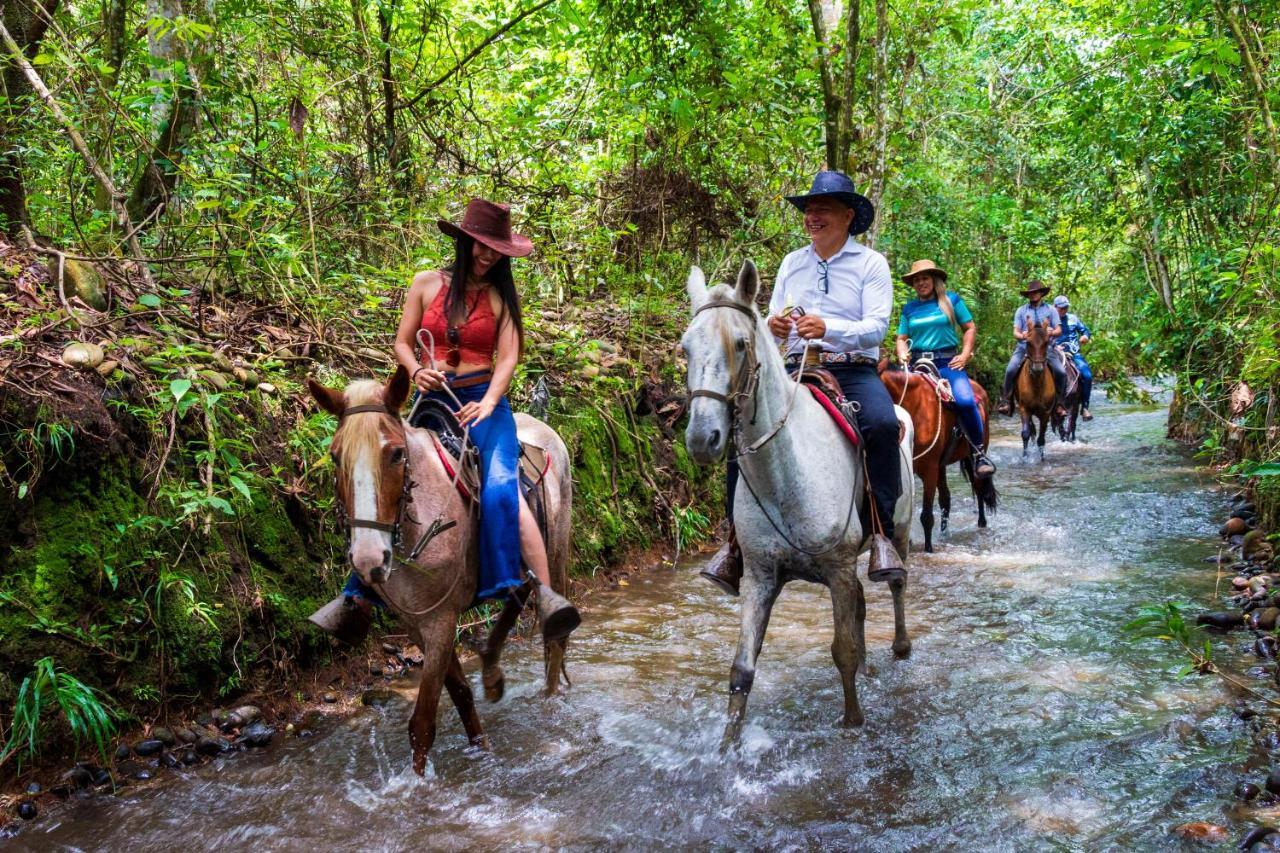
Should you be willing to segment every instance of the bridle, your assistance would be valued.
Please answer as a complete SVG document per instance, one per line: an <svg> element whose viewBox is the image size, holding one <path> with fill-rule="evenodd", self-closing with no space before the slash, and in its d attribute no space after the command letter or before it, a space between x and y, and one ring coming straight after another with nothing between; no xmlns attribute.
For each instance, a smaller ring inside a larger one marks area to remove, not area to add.
<svg viewBox="0 0 1280 853"><path fill-rule="evenodd" d="M695 309L694 317L706 310L728 308L741 312L751 320L751 338L746 348L743 370L738 374L739 382L725 394L705 389L695 389L690 392L690 399L705 397L725 404L729 408L731 437L737 449L735 459L755 453L782 430L794 406L799 389L803 383L804 359L801 359L790 398L783 414L767 433L745 448L738 446L745 400L750 400L752 404L751 424L755 423L759 377L761 365L755 351L757 314L751 307L731 300L712 299ZM843 529L830 544L817 549L810 549L796 543L773 518L753 487L745 469L739 467L739 477L774 530L793 550L812 558L822 556L836 549L844 540L853 517L858 498L856 491L852 494Z"/></svg>
<svg viewBox="0 0 1280 853"><path fill-rule="evenodd" d="M690 402L697 397L705 397L725 404L729 410L731 435L736 448L735 458L755 453L779 433L785 424L793 408L803 375L804 368L803 359L787 407L777 422L762 436L746 447L739 446L739 441L746 400L752 403L751 425L755 424L757 405L756 397L758 389L761 366L755 350L758 316L751 307L731 300L712 299L695 309L694 317L708 310L726 308L738 311L748 317L751 322L751 338L746 347L743 367L739 372L735 386L726 395L707 389L695 389L690 392Z"/></svg>
<svg viewBox="0 0 1280 853"><path fill-rule="evenodd" d="M402 457L399 463L403 468L403 487L397 504L395 522L388 523L373 519L350 517L346 514L345 503L339 498L336 502L336 512L339 526L345 529L347 544L350 549L353 528L367 528L390 534L391 548L388 560L384 561L384 581L374 584L382 598L394 605L386 591L385 584L397 564L416 568L415 561L432 539L457 525L456 519L445 519L442 511L425 529L411 550L401 554L400 547L403 537L403 524L408 504L413 502L412 491L416 484L410 477L410 452L408 438L406 434ZM383 404L363 404L345 408L339 417L339 423L349 415L364 413L375 413L387 415L400 422L399 414ZM424 610L412 611L399 607L395 608L408 615L419 616L434 611L449 598L463 572L458 571L446 592L435 604ZM465 555L461 562L465 566Z"/></svg>

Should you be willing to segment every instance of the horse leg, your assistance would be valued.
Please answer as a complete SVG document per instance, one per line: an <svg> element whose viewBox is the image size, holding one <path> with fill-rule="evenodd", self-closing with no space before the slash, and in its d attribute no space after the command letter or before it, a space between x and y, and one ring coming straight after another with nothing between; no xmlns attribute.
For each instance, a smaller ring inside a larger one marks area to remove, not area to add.
<svg viewBox="0 0 1280 853"><path fill-rule="evenodd" d="M940 510L940 533L944 535L949 531L949 517L951 509L951 497L947 481L946 468L945 464L939 459L937 484L938 492L938 502Z"/></svg>
<svg viewBox="0 0 1280 853"><path fill-rule="evenodd" d="M744 719L747 699L753 684L757 659L762 646L772 608L781 588L772 572L765 582L755 582L751 575L752 567L748 565L744 574L740 635L730 677L730 696L728 708L728 719L721 744L722 751L738 743Z"/></svg>
<svg viewBox="0 0 1280 853"><path fill-rule="evenodd" d="M568 637L549 642L544 642L544 669L545 681L544 696L553 696L558 694L562 675L566 686L572 686L565 667L565 659Z"/></svg>
<svg viewBox="0 0 1280 853"><path fill-rule="evenodd" d="M488 750L490 746L489 741L483 730L476 708L473 692L466 678L455 650L451 655L445 675L444 684L458 712L469 742L473 746Z"/></svg>
<svg viewBox="0 0 1280 853"><path fill-rule="evenodd" d="M1032 433L1031 415L1024 410L1022 414L1022 428L1021 433L1023 444L1023 459L1027 459L1029 439Z"/></svg>
<svg viewBox="0 0 1280 853"><path fill-rule="evenodd" d="M912 645L906 629L904 600L905 584L905 579L899 579L888 582L892 596L894 615L894 639L891 647L895 656L900 659L908 657L911 652ZM860 605L865 618L865 601ZM859 599L863 598L859 589Z"/></svg>
<svg viewBox="0 0 1280 853"><path fill-rule="evenodd" d="M482 664L482 681L486 700L491 703L499 701L503 696L505 688L505 676L499 662L507 637L514 626L527 600L530 590L527 585L516 589L509 596L498 618L492 627L484 647L480 653Z"/></svg>
<svg viewBox="0 0 1280 853"><path fill-rule="evenodd" d="M864 716L857 697L856 678L858 670L865 660L865 636L864 632L865 606L860 581L852 572L842 571L831 579L830 588L833 606L834 632L832 647L833 659L841 677L844 695L844 712L841 725L845 727L860 727L864 722Z"/></svg>
<svg viewBox="0 0 1280 853"><path fill-rule="evenodd" d="M1047 425L1047 419L1042 417L1040 420L1037 444L1041 462L1045 462L1045 441Z"/></svg>
<svg viewBox="0 0 1280 853"><path fill-rule="evenodd" d="M442 687L451 658L455 655L454 646L454 627L456 619L439 619L433 626L433 634L421 633L425 644L421 647L424 656L423 673L409 727L413 769L418 776L424 775L427 757L435 739L438 707Z"/></svg>
<svg viewBox="0 0 1280 853"><path fill-rule="evenodd" d="M924 547L926 552L933 553L932 534L934 522L933 505L937 488L936 475L930 470L932 466L927 466L920 472L923 485L920 520L924 534Z"/></svg>

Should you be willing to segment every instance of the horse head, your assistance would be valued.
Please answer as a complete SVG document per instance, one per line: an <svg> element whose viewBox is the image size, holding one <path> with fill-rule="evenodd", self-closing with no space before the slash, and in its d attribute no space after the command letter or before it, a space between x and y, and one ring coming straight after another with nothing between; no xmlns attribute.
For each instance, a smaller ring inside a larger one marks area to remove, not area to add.
<svg viewBox="0 0 1280 853"><path fill-rule="evenodd" d="M687 283L693 317L680 343L688 362L689 418L685 441L691 455L698 464L709 464L721 458L727 448L737 414L750 394L748 388L754 383L757 360L755 350L758 315L753 304L760 280L756 268L749 259L741 267L736 286L721 284L707 289L704 275L698 267L692 267Z"/></svg>
<svg viewBox="0 0 1280 853"><path fill-rule="evenodd" d="M339 423L330 445L330 454L336 469L336 496L340 510L348 528L348 559L365 584L383 583L390 571L393 552L398 540L408 485L406 438L404 425L398 414L408 394L409 378L404 366L399 366L384 386L371 380L354 380L342 392L308 379L308 389L322 409L338 417Z"/></svg>
<svg viewBox="0 0 1280 853"><path fill-rule="evenodd" d="M1027 360L1029 364L1031 375L1038 378L1044 371L1046 364L1049 342L1049 322L1046 318L1041 325L1034 325L1029 317L1027 323Z"/></svg>

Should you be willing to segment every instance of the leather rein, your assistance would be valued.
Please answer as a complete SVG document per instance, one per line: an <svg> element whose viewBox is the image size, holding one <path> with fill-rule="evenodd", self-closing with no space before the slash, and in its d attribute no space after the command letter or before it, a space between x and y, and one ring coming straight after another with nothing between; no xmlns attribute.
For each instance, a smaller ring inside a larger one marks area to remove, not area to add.
<svg viewBox="0 0 1280 853"><path fill-rule="evenodd" d="M353 528L367 528L391 534L391 558L385 566L387 580L396 564L416 567L415 561L432 539L459 524L456 519L446 519L442 513L433 519L407 554L399 552L403 537L403 524L408 504L413 502L412 491L416 484L409 476L410 449L407 435L400 464L403 468L403 487L397 505L395 521L390 523L369 519L347 516L343 500L335 501L339 526L344 528L349 546ZM462 573L455 572L453 581L440 600L425 610L411 611L396 605L385 590L385 582L374 584L382 598L407 615L420 616L434 611L450 597ZM363 404L345 408L339 417L339 423L348 416L363 413L376 413L386 415L400 423L399 415L383 404Z"/></svg>

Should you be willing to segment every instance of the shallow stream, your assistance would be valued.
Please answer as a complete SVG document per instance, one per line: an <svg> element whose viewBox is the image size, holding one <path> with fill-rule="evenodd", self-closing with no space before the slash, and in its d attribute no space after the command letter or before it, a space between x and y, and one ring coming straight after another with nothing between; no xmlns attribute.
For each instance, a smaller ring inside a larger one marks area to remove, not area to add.
<svg viewBox="0 0 1280 853"><path fill-rule="evenodd" d="M1101 403L1075 446L1049 440L1046 463L1023 462L1011 419L1000 419L992 446L1002 504L989 529L978 531L973 503L954 470L952 530L933 555L914 554L908 593L913 656L896 662L889 651L893 622L886 588L868 586L870 674L859 679L867 726L854 732L839 729L840 688L830 654L831 608L826 590L803 584L788 586L775 610L750 702L741 754L723 756L718 752L737 617L736 604L697 578L694 562L631 577L628 586L596 594L571 649L569 668L575 685L566 697L545 701L535 695L542 663L532 644L514 644L506 657L508 696L480 712L495 747L491 755L469 751L448 701L426 779L412 775L405 722L412 697L343 721L313 740L285 739L268 751L215 762L163 784L83 801L41 819L4 844L19 850L356 850L656 847L935 849L1168 849L1173 825L1195 820L1222 822L1234 777L1222 768L1243 760L1249 741L1213 678L1178 679L1175 649L1123 633L1139 603L1173 598L1210 601L1216 571L1202 560L1213 552L1223 498L1183 452L1164 440L1165 410Z"/></svg>

